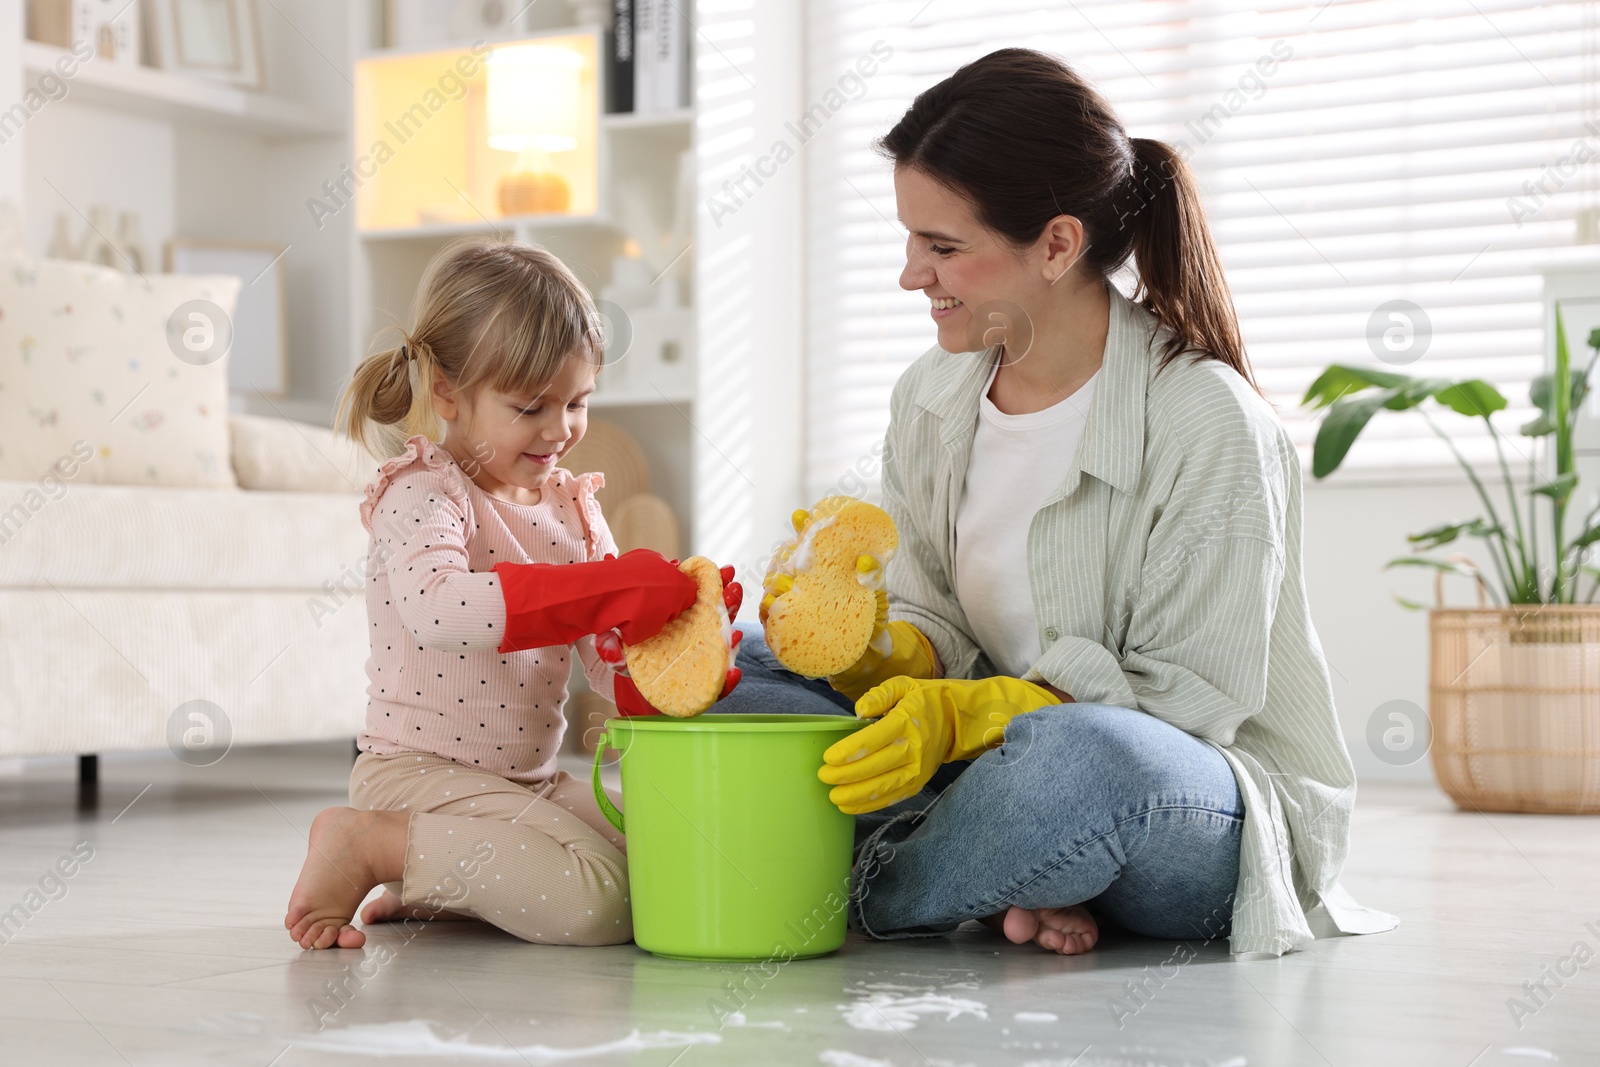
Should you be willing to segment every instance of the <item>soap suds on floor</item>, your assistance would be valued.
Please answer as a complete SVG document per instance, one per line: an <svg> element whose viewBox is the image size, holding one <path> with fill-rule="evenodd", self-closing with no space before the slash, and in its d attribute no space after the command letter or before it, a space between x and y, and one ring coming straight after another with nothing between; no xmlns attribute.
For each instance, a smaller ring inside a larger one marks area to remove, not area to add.
<svg viewBox="0 0 1600 1067"><path fill-rule="evenodd" d="M778 1020L755 1022L750 1022L743 1012L735 1011L727 1014L723 1019L723 1025L728 1027L773 1029L777 1030L788 1031L789 1027L784 1023Z"/></svg>
<svg viewBox="0 0 1600 1067"><path fill-rule="evenodd" d="M1022 1011L1014 1014L1013 1018L1020 1022L1029 1022L1046 1023L1058 1021L1058 1017L1055 1013L1032 1011Z"/></svg>
<svg viewBox="0 0 1600 1067"><path fill-rule="evenodd" d="M363 1056L392 1058L449 1056L457 1058L547 1064L651 1049L674 1048L697 1044L718 1044L722 1039L715 1033L677 1033L666 1031L646 1033L636 1030L617 1040L598 1045L561 1048L539 1045L516 1046L477 1044L464 1034L448 1040L437 1035L432 1024L423 1019L396 1023L353 1026L292 1038L293 1046L303 1049Z"/></svg>
<svg viewBox="0 0 1600 1067"><path fill-rule="evenodd" d="M838 1005L846 1023L857 1029L884 1032L898 1032L915 1028L921 1015L941 1015L946 1022L969 1014L986 1021L988 1017L986 1005L975 1000L932 993L922 993L911 996L896 996L887 992L876 992L848 1004Z"/></svg>
<svg viewBox="0 0 1600 1067"><path fill-rule="evenodd" d="M818 1054L819 1062L830 1067L894 1067L892 1061L876 1059L858 1055L847 1051L835 1050L825 1050Z"/></svg>

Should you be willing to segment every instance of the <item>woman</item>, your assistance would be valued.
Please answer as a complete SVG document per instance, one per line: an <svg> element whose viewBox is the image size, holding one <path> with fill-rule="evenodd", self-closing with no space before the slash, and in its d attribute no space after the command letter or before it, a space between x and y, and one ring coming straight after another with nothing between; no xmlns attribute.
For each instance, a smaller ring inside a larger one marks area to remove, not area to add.
<svg viewBox="0 0 1600 1067"><path fill-rule="evenodd" d="M1355 781L1303 589L1300 474L1293 442L1256 386L1191 173L1169 145L1127 135L1106 101L1061 62L1032 50L1004 49L974 62L922 94L880 144L893 163L899 214L909 233L902 287L928 295L940 342L905 373L893 393L883 472L884 505L898 523L902 546L886 570L890 621L855 667L824 685L784 672L753 629L744 640L744 686L718 710L841 711L881 719L831 751L821 774L842 809L864 813L853 889L852 922L877 938L939 933L977 917L1012 939L1070 955L1094 947L1100 916L1148 937L1207 939L1229 934L1233 951L1280 954L1313 938L1306 912L1321 903L1342 933L1392 928L1393 918L1358 907L1336 884L1346 852ZM1133 255L1141 287L1129 301L1108 280Z"/></svg>

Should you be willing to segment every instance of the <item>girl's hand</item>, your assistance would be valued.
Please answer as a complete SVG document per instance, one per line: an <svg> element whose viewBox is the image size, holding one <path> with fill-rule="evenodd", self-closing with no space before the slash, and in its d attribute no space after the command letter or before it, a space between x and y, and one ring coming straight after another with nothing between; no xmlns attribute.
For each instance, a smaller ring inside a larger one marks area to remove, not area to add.
<svg viewBox="0 0 1600 1067"><path fill-rule="evenodd" d="M614 630L595 636L595 649L600 658L614 669L614 701L621 716L656 715L662 713L641 696L626 667L626 659L622 640ZM736 668L730 668L718 700L730 694L741 679L742 673ZM742 632L735 631L732 643L736 648L742 636ZM732 568L724 568L725 582Z"/></svg>

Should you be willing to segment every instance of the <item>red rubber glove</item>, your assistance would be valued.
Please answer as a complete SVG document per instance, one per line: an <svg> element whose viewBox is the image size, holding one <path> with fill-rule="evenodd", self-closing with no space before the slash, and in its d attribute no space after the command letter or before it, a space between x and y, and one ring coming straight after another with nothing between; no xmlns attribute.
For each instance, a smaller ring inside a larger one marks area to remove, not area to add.
<svg viewBox="0 0 1600 1067"><path fill-rule="evenodd" d="M595 643L597 654L614 669L614 701L621 717L662 714L640 694L627 670L622 638L613 632L597 635ZM723 597L730 624L734 620L742 603L742 584L733 581L734 567L728 566L720 569L723 585ZM728 696L740 682L743 674L736 666L728 670L723 688L718 699ZM731 640L731 649L736 649L742 638L742 632L735 630Z"/></svg>
<svg viewBox="0 0 1600 1067"><path fill-rule="evenodd" d="M698 593L695 581L657 552L638 548L619 557L609 556L600 561L566 565L499 563L493 569L501 580L507 622L499 652L572 644L578 638L617 629L627 643L639 643L656 635L666 624L693 604Z"/></svg>

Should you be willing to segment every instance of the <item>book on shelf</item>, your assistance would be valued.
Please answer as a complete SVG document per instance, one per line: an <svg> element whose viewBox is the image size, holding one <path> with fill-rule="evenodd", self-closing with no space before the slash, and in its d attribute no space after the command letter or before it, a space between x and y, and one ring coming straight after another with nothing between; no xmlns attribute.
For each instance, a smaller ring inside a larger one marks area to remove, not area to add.
<svg viewBox="0 0 1600 1067"><path fill-rule="evenodd" d="M606 75L607 97L606 110L610 113L629 113L635 110L635 45L634 0L611 0L612 12L612 26L606 33Z"/></svg>
<svg viewBox="0 0 1600 1067"><path fill-rule="evenodd" d="M676 111L690 105L691 81L690 40L692 29L677 0L612 0L614 21L612 33L613 46L608 63L611 110L652 113ZM629 47L626 60L621 56L624 39Z"/></svg>

